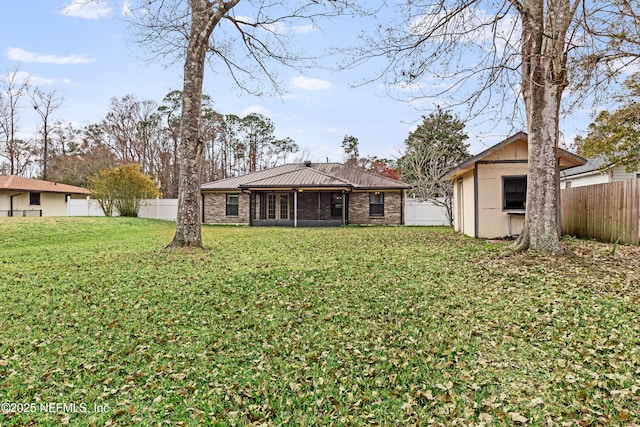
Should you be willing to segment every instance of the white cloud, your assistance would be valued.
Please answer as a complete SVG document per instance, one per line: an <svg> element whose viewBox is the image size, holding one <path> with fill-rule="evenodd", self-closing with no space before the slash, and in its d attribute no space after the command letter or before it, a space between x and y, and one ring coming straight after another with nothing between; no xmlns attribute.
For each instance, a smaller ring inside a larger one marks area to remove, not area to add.
<svg viewBox="0 0 640 427"><path fill-rule="evenodd" d="M28 63L57 64L55 65L78 64L83 64L93 62L93 60L83 55L77 55L59 56L34 52L30 52L20 48L11 48L7 49L7 59Z"/></svg>
<svg viewBox="0 0 640 427"><path fill-rule="evenodd" d="M110 15L111 9L106 1L100 0L72 0L58 11L60 14L87 19L92 19L94 20L105 17Z"/></svg>
<svg viewBox="0 0 640 427"><path fill-rule="evenodd" d="M33 86L53 85L56 81L53 79L49 79L34 75L27 72L21 71L15 73L14 81L19 84L25 84L27 83ZM9 75L5 74L3 77L6 81Z"/></svg>
<svg viewBox="0 0 640 427"><path fill-rule="evenodd" d="M332 85L329 81L301 76L291 78L290 86L293 88L308 90L326 90L330 89Z"/></svg>
<svg viewBox="0 0 640 427"><path fill-rule="evenodd" d="M241 112L242 116L245 116L250 114L253 113L261 114L270 117L272 112L268 109L259 105L253 105L251 106L246 108Z"/></svg>

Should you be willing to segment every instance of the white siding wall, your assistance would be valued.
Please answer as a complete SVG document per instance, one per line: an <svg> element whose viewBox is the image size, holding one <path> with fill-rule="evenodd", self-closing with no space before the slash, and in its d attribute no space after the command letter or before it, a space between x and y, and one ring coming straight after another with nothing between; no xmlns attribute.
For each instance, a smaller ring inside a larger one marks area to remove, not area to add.
<svg viewBox="0 0 640 427"><path fill-rule="evenodd" d="M590 175L578 176L574 177L562 178L560 184L560 188L563 189L567 187L565 182L570 181L571 188L581 187L583 186L599 184L606 183L610 182L609 172L605 172L601 173L598 172Z"/></svg>
<svg viewBox="0 0 640 427"><path fill-rule="evenodd" d="M573 188L619 181L622 181L630 179L635 179L639 171L630 172L626 172L624 165L615 167L601 172L598 171L588 174L565 178L561 175L560 189L567 188L566 182L570 181L570 187Z"/></svg>

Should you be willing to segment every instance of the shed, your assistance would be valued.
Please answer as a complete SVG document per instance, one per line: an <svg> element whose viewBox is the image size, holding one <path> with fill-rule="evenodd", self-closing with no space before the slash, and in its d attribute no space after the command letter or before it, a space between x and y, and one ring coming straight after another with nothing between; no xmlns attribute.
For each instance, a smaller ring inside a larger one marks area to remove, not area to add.
<svg viewBox="0 0 640 427"><path fill-rule="evenodd" d="M454 222L454 230L470 236L482 238L499 238L521 233L523 227L526 201L528 158L528 135L524 132L519 132L458 165L444 175L442 180L452 180L454 184L453 204ZM557 163L560 170L582 165L587 161L583 158L558 147L557 152Z"/></svg>

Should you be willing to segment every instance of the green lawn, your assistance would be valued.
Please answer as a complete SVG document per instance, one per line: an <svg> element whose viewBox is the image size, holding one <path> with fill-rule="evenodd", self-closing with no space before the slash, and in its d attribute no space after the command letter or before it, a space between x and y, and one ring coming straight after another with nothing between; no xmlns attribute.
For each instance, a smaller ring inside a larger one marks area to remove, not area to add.
<svg viewBox="0 0 640 427"><path fill-rule="evenodd" d="M640 253L636 247L607 245L568 239L571 255L553 258L532 254L503 257L506 243L463 238L447 228L352 227L325 229L203 227L203 236L208 252L169 252L162 249L172 239L174 223L120 218L0 218L0 402L8 402L10 411L0 415L0 426L45 425L293 425L515 425L630 425L640 423Z"/></svg>

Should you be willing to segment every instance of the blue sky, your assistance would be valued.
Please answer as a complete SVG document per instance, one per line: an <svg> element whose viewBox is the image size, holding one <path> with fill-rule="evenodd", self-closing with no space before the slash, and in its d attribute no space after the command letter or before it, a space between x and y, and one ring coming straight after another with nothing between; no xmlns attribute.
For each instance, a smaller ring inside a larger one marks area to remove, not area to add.
<svg viewBox="0 0 640 427"><path fill-rule="evenodd" d="M17 66L31 82L46 91L56 90L64 99L63 107L56 113L56 118L73 123L78 127L100 121L107 111L110 98L131 94L140 99L152 99L160 102L167 93L182 86L181 64L147 63L142 58L146 55L134 41L122 18L126 2L101 0L82 7L86 0L21 0L5 2L0 19L0 75L10 71ZM275 124L277 137L292 137L305 153L313 161L342 161L341 143L345 134L359 138L361 155L375 155L381 157L397 157L409 132L414 129L424 111L418 111L413 104L391 99L380 82L354 88L353 84L374 74L373 63L364 67L342 73L316 69L302 73L286 69L280 70L280 79L286 92L283 96L257 97L244 94L237 89L227 75L207 69L204 91L213 97L215 110L223 114L245 115L251 112L258 112L269 116ZM506 125L496 125L485 117L484 121L469 122L465 130L470 136L471 152L475 154L505 138L513 129ZM301 32L295 37L308 38L310 50L319 36L335 40L353 38L354 30L343 22L337 22L322 32ZM571 141L576 132L584 130L589 121L587 113L579 113L564 124L565 141ZM27 108L22 108L19 126L24 134L33 134L38 118Z"/></svg>

